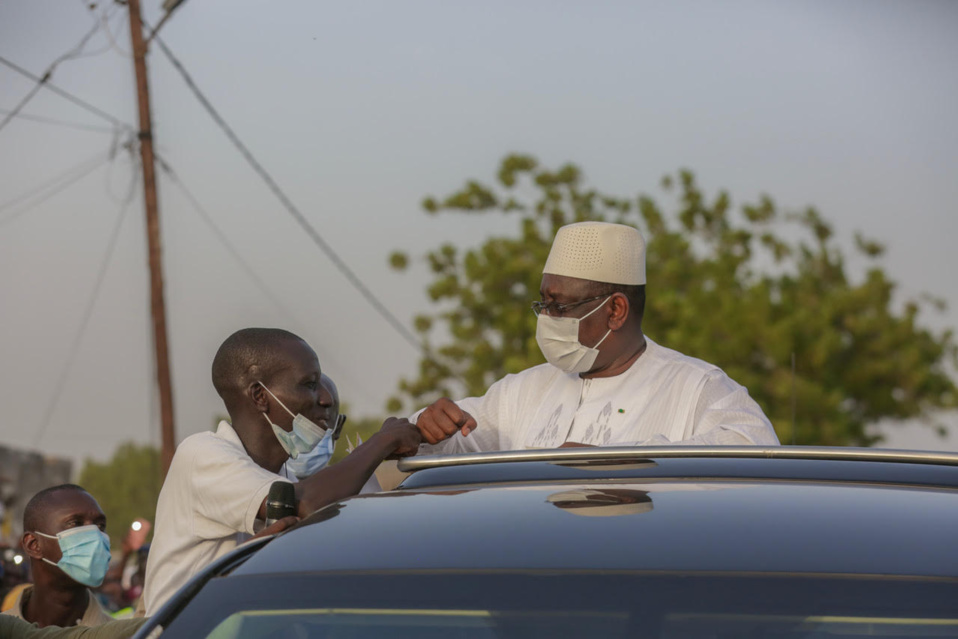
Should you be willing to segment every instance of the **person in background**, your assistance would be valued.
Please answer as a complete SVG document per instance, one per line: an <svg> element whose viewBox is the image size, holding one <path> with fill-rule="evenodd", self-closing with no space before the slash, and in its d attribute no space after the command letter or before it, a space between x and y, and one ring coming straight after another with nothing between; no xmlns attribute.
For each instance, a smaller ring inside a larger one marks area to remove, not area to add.
<svg viewBox="0 0 958 639"><path fill-rule="evenodd" d="M129 577L129 581L124 580L123 584L125 598L135 607L142 595L150 547L150 544L145 544L136 551L135 558ZM120 618L120 617L114 614L115 618Z"/></svg>
<svg viewBox="0 0 958 639"><path fill-rule="evenodd" d="M18 599L22 590L30 587L29 578L27 572L29 565L19 547L14 548L8 547L1 547L0 552L0 594L0 612L10 609Z"/></svg>
<svg viewBox="0 0 958 639"><path fill-rule="evenodd" d="M328 411L330 415L329 422L335 426L327 430L319 443L312 451L301 454L297 457L288 459L285 466L286 473L294 475L299 479L304 479L326 467L335 452L335 446L346 420L346 415L340 414L340 399L337 386L329 376L323 373L320 380L322 386L330 396L331 402Z"/></svg>
<svg viewBox="0 0 958 639"><path fill-rule="evenodd" d="M100 587L93 592L97 598L101 606L111 617L116 618L117 611L125 609L129 606L124 596L120 576L111 568Z"/></svg>
<svg viewBox="0 0 958 639"><path fill-rule="evenodd" d="M94 498L82 486L63 484L38 492L27 504L24 511L21 544L29 559L34 584L22 591L10 609L3 613L20 618L40 626L95 626L112 620L90 590L101 585L106 575L110 560L110 541L105 532L106 517Z"/></svg>
<svg viewBox="0 0 958 639"><path fill-rule="evenodd" d="M205 432L188 437L178 446L159 497L141 607L150 616L199 570L256 534L275 533L294 522L277 522L276 528L261 529L266 516L266 499L274 481L294 482L298 513L301 517L358 492L384 458L415 454L421 441L419 430L405 419L387 418L380 431L343 460L300 481L284 469L287 460L312 451L335 426L332 396L320 383L322 373L316 352L303 340L290 332L278 329L250 328L233 333L220 347L213 360L212 381L231 418L220 423L215 433Z"/></svg>
<svg viewBox="0 0 958 639"><path fill-rule="evenodd" d="M778 445L778 439L770 422L745 388L733 381L718 367L657 344L643 334L642 324L645 302L645 243L637 228L601 222L583 222L560 227L545 264L539 293L541 300L532 304L537 318L536 340L547 362L495 382L483 396L454 402L444 397L412 416L427 443L420 453L456 453L575 446L733 445Z"/></svg>
<svg viewBox="0 0 958 639"><path fill-rule="evenodd" d="M123 539L119 558L112 563L102 585L95 592L103 608L115 619L133 617L135 605L142 592L143 577L149 544L145 543L153 524L143 518L136 518L127 529Z"/></svg>

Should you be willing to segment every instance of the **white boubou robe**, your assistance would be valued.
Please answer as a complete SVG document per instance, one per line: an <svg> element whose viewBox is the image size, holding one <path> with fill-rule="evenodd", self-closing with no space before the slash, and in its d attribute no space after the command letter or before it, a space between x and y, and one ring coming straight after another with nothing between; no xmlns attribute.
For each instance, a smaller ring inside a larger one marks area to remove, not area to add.
<svg viewBox="0 0 958 639"><path fill-rule="evenodd" d="M658 345L646 337L647 349L626 372L615 377L583 379L576 373L566 373L546 363L506 377L493 384L484 396L464 399L455 403L477 420L478 427L465 438L460 434L436 445L423 445L419 454L451 454L483 451L552 448L571 442L600 446L661 445L775 445L779 443L772 425L744 387L733 381L718 367ZM409 419L415 423L420 410Z"/></svg>

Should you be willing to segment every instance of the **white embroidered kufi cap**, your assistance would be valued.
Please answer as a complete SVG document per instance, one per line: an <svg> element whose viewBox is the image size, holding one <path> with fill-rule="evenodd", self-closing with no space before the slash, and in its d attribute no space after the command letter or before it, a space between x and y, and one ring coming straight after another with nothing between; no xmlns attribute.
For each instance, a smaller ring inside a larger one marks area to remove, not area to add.
<svg viewBox="0 0 958 639"><path fill-rule="evenodd" d="M601 222L580 222L561 227L556 235L542 273L565 276L606 283L629 285L644 285L646 281L645 256L645 242L640 232L631 226Z"/></svg>

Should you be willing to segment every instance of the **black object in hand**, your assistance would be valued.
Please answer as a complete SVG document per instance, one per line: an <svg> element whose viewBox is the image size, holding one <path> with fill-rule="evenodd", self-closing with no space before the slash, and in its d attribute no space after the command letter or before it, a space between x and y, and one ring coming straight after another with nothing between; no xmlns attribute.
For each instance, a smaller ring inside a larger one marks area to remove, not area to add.
<svg viewBox="0 0 958 639"><path fill-rule="evenodd" d="M285 481L276 481L271 485L266 502L266 526L270 526L277 521L286 517L296 515L297 511L293 484Z"/></svg>

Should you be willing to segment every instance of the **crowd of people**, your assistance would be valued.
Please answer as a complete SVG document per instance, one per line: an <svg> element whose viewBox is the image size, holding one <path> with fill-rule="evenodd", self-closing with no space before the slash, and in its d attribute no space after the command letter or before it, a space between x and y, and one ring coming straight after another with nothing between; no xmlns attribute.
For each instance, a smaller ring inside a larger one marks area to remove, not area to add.
<svg viewBox="0 0 958 639"><path fill-rule="evenodd" d="M444 397L407 418L389 417L375 434L335 465L328 465L342 421L336 384L322 372L316 352L300 337L282 329L246 328L227 337L212 362L212 382L229 415L214 431L192 435L179 444L158 498L153 539L145 563L145 534L123 544L121 559L110 568L111 547L105 531L106 517L93 496L74 484L55 486L34 495L24 512L22 550L28 556L32 584L21 588L0 620L0 637L120 637L130 635L203 567L251 538L283 531L305 515L359 492L384 460L419 454L609 445L773 445L779 443L771 424L747 391L715 366L652 342L642 330L646 291L645 243L637 229L619 224L583 222L560 228L543 270L539 301L532 304L537 318L536 338L547 362L493 383L484 396L454 401ZM295 514L266 525L267 496L277 481L293 484ZM140 583L134 619L114 622L111 611L132 607ZM123 576L131 556L137 557L132 575Z"/></svg>

